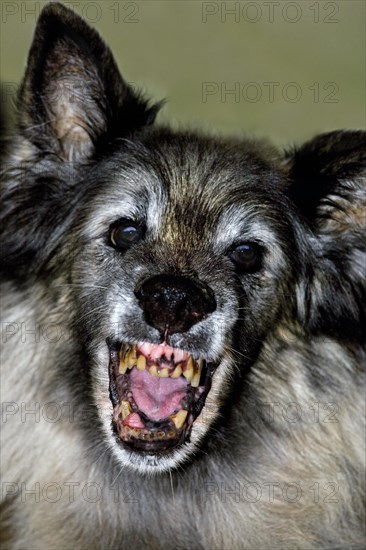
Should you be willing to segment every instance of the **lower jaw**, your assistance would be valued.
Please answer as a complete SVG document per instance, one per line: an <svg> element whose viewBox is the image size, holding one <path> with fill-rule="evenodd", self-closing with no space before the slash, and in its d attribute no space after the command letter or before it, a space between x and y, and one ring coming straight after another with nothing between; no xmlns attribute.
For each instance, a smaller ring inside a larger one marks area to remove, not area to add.
<svg viewBox="0 0 366 550"><path fill-rule="evenodd" d="M135 436L133 434L128 440L124 439L122 440L124 445L128 447L130 450L137 451L141 453L156 454L161 454L179 447L182 444L187 440L183 436L179 439L175 436L170 439L165 438L161 441L156 439L148 441L146 441L140 434ZM121 436L119 436L119 437L121 441Z"/></svg>
<svg viewBox="0 0 366 550"><path fill-rule="evenodd" d="M143 476L150 478L175 470L187 464L191 461L192 453L197 451L199 441L188 444L182 444L163 451L147 451L134 448L121 441L116 434L114 446L114 454L121 465L131 471L136 472Z"/></svg>
<svg viewBox="0 0 366 550"><path fill-rule="evenodd" d="M192 414L184 424L181 429L176 429L169 419L159 422L150 422L144 418L145 428L132 428L123 424L120 403L114 407L113 418L113 423L114 429L120 441L131 450L150 453L160 453L177 447L187 440L188 442L193 422ZM139 416L144 416L140 411Z"/></svg>

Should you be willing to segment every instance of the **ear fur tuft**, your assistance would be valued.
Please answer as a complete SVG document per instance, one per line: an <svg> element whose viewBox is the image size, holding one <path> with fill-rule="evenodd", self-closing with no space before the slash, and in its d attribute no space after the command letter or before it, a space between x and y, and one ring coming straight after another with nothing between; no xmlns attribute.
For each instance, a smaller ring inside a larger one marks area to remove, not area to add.
<svg viewBox="0 0 366 550"><path fill-rule="evenodd" d="M51 150L64 159L69 160L76 160L90 156L99 145L116 137L123 137L140 128L153 122L159 108L159 104L151 106L122 79L112 54L97 32L86 24L84 20L69 9L58 3L51 3L44 8L38 21L28 59L27 69L20 92L18 104L19 116L19 129L32 143L45 150Z"/></svg>
<svg viewBox="0 0 366 550"><path fill-rule="evenodd" d="M339 337L366 339L366 140L366 131L337 131L320 135L287 155L287 169L291 181L289 193L302 215L309 225L313 235L310 244L315 257L313 272L307 293L308 297L307 322L311 330L333 334Z"/></svg>

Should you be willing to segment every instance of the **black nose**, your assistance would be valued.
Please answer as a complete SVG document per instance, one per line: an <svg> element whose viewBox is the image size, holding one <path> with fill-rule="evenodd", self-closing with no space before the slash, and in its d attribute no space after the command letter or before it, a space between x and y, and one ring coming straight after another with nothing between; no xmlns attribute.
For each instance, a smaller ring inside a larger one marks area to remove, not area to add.
<svg viewBox="0 0 366 550"><path fill-rule="evenodd" d="M187 331L193 325L201 320L216 309L216 303L213 291L206 285L198 281L182 276L178 276L167 274L162 274L150 278L137 285L135 289L135 294L144 313L146 322L163 333L166 331L170 334Z"/></svg>

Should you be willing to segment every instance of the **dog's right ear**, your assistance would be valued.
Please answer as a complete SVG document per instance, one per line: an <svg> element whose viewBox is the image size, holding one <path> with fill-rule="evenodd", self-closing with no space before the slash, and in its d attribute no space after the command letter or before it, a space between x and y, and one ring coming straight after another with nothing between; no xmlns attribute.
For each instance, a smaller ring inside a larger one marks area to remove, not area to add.
<svg viewBox="0 0 366 550"><path fill-rule="evenodd" d="M29 56L26 72L19 95L19 119L14 138L9 144L9 150L0 176L4 179L0 212L1 272L11 279L37 276L57 250L63 234L72 222L72 213L78 204L76 197L85 191L88 179L79 185L94 157L100 156L113 139L123 137L133 138L133 134L154 121L159 105L151 106L133 90L121 77L111 53L97 33L72 11L56 2L45 7L39 18Z"/></svg>
<svg viewBox="0 0 366 550"><path fill-rule="evenodd" d="M151 106L132 89L121 77L111 52L95 30L90 27L75 13L59 3L51 3L44 8L38 21L32 46L30 50L26 72L19 95L19 127L22 136L41 149L55 153L64 160L71 161L90 156L98 146L117 137L123 137L143 126L152 123L160 105Z"/></svg>

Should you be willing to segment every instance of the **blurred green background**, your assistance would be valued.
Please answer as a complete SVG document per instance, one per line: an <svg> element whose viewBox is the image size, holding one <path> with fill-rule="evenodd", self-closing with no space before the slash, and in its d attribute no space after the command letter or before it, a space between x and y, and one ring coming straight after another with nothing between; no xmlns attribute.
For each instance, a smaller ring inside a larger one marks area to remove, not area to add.
<svg viewBox="0 0 366 550"><path fill-rule="evenodd" d="M318 132L344 127L365 128L365 2L361 0L325 1L250 1L209 2L173 0L105 1L79 1L64 2L97 28L113 51L124 77L144 90L155 99L166 97L168 101L160 120L238 135L247 134L268 137L280 145L301 141ZM11 110L16 88L21 79L37 16L47 1L5 1L0 3L1 15L1 66L2 100L7 122L11 121Z"/></svg>

